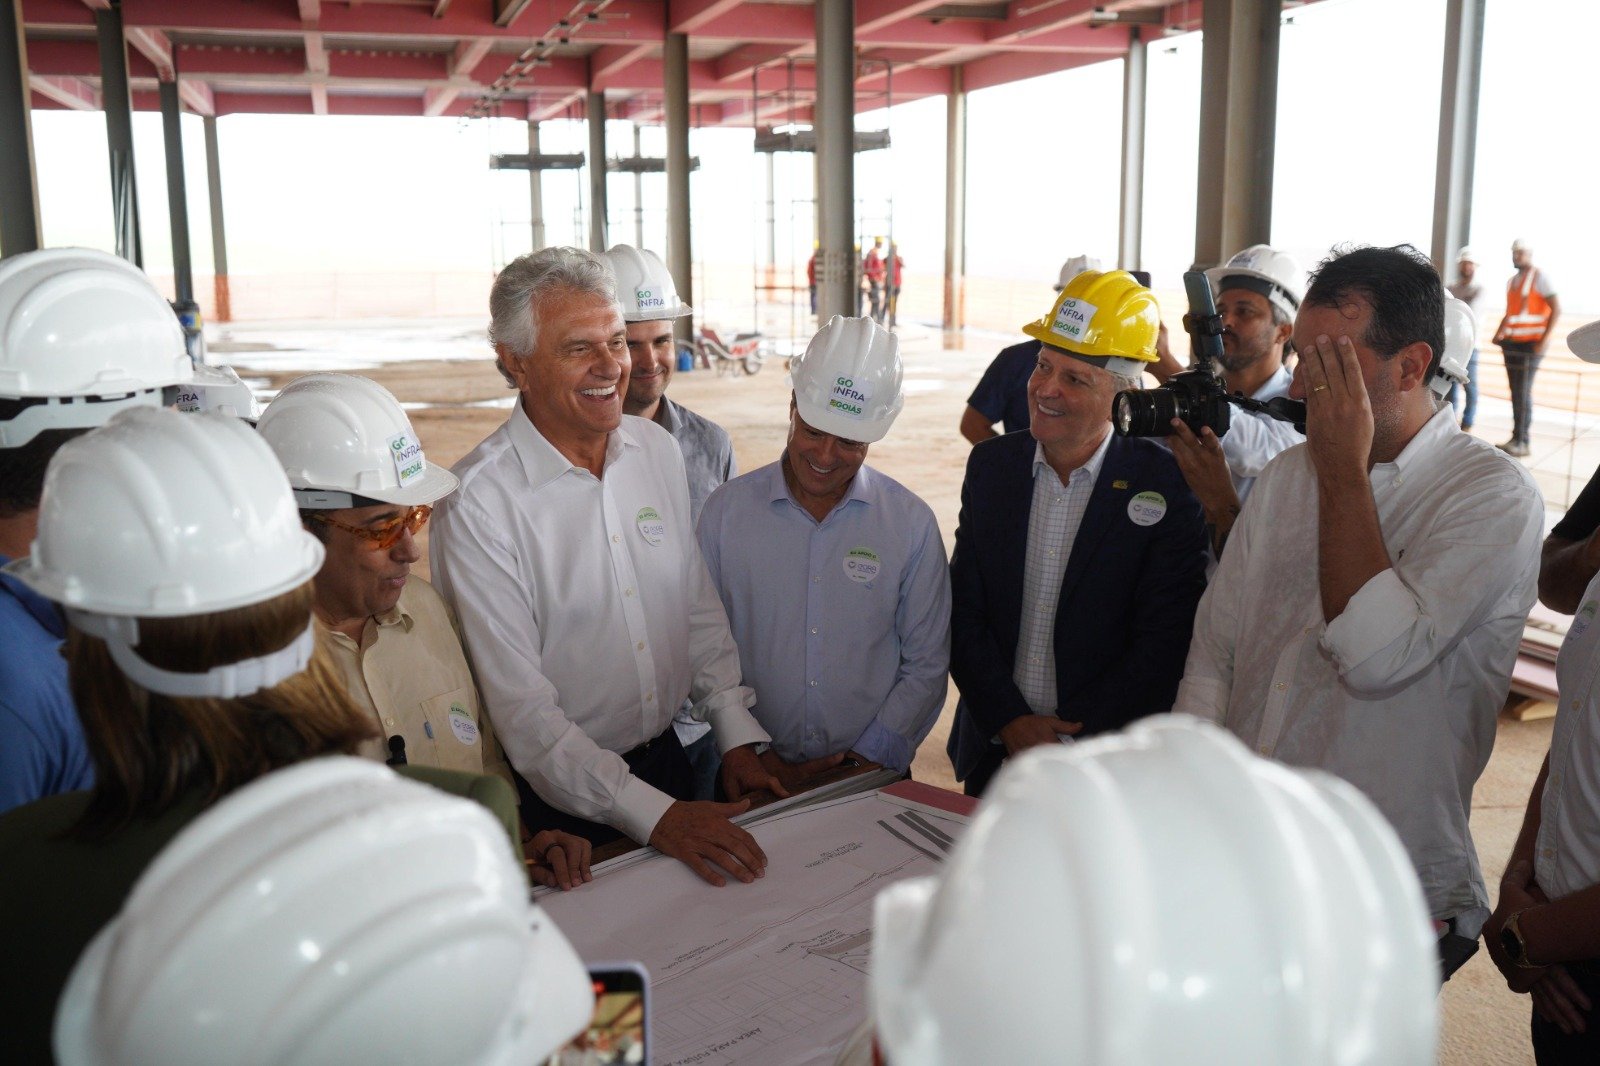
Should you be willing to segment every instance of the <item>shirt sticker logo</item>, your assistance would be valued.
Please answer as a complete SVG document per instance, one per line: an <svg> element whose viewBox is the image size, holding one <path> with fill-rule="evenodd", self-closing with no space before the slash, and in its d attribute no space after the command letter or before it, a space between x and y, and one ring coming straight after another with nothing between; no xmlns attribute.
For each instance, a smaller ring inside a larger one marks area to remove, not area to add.
<svg viewBox="0 0 1600 1066"><path fill-rule="evenodd" d="M1051 332L1070 340L1083 342L1091 321L1097 310L1097 306L1076 298L1068 297L1063 300L1051 324Z"/></svg>
<svg viewBox="0 0 1600 1066"><path fill-rule="evenodd" d="M636 524L642 536L651 546L658 547L663 546L665 539L666 527L664 521L655 508L647 506L639 510L636 517Z"/></svg>
<svg viewBox="0 0 1600 1066"><path fill-rule="evenodd" d="M1130 501L1127 510L1130 519L1136 524L1142 526L1152 526L1163 518L1167 510L1167 502L1162 494L1152 491L1145 491L1137 494Z"/></svg>
<svg viewBox="0 0 1600 1066"><path fill-rule="evenodd" d="M423 450L419 442L412 439L409 433L402 432L389 438L388 445L400 487L405 488L422 477L426 466Z"/></svg>
<svg viewBox="0 0 1600 1066"><path fill-rule="evenodd" d="M1600 606L1600 601L1590 600L1583 605L1569 628L1569 637L1575 638L1581 636L1593 621Z"/></svg>
<svg viewBox="0 0 1600 1066"><path fill-rule="evenodd" d="M452 731L456 737L462 744L471 746L477 743L479 735L478 725L473 720L467 710L459 703L452 703L450 708L449 721Z"/></svg>
<svg viewBox="0 0 1600 1066"><path fill-rule="evenodd" d="M856 547L849 551L842 562L846 576L857 583L866 584L874 580L880 572L882 564L879 556L873 549L866 547Z"/></svg>
<svg viewBox="0 0 1600 1066"><path fill-rule="evenodd" d="M871 401L874 389L871 382L859 381L849 377L839 376L830 388L828 403L829 410L853 419L860 420L866 418L866 406Z"/></svg>

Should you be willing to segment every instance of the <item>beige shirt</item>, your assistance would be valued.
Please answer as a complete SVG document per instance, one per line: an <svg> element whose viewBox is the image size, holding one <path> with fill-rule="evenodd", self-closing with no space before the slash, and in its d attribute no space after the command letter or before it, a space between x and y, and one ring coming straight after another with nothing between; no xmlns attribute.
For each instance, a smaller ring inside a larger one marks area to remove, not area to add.
<svg viewBox="0 0 1600 1066"><path fill-rule="evenodd" d="M413 576L406 584L396 608L367 620L359 646L348 636L319 625L351 697L375 716L383 737L364 744L358 754L380 760L388 759L387 738L397 734L404 738L408 764L496 775L511 781L509 769L486 716L452 616L439 594L426 582Z"/></svg>

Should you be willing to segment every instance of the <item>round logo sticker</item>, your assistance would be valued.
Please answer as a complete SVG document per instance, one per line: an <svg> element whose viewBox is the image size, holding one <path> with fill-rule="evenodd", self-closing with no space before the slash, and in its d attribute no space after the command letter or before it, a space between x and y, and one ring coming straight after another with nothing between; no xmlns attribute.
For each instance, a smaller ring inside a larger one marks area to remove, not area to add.
<svg viewBox="0 0 1600 1066"><path fill-rule="evenodd" d="M639 510L636 517L637 526L644 539L652 546L659 547L663 545L666 531L665 522L654 507L645 506Z"/></svg>
<svg viewBox="0 0 1600 1066"><path fill-rule="evenodd" d="M465 708L459 703L452 703L450 708L449 721L452 730L458 741L465 745L476 745L479 735L479 728Z"/></svg>
<svg viewBox="0 0 1600 1066"><path fill-rule="evenodd" d="M1159 492L1145 491L1134 496L1128 506L1128 517L1136 524L1142 526L1154 525L1163 518L1167 510L1167 502Z"/></svg>
<svg viewBox="0 0 1600 1066"><path fill-rule="evenodd" d="M843 561L844 572L853 581L864 584L869 583L877 577L881 569L881 559L875 551L866 547L856 547L849 551Z"/></svg>

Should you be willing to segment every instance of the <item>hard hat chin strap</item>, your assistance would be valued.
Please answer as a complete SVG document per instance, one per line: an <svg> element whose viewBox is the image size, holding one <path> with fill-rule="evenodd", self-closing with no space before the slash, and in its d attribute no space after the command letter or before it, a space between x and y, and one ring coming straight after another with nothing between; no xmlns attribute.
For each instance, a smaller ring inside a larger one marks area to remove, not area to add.
<svg viewBox="0 0 1600 1066"><path fill-rule="evenodd" d="M147 690L169 696L230 699L248 696L277 684L304 671L316 646L314 626L309 620L305 629L286 646L272 653L217 666L201 673L177 672L158 667L139 657L133 648L138 642L138 621L134 617L105 615L69 609L68 618L76 628L105 641L113 660L128 678Z"/></svg>

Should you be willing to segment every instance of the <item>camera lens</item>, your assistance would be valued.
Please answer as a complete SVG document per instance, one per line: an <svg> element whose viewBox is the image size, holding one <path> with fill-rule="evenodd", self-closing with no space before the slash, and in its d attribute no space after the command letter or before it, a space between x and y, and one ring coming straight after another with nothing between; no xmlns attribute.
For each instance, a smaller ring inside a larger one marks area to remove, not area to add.
<svg viewBox="0 0 1600 1066"><path fill-rule="evenodd" d="M1166 436L1171 434L1170 420L1179 415L1179 398L1173 392L1163 389L1122 391L1115 396L1113 406L1113 422L1116 430L1121 436L1142 437Z"/></svg>

